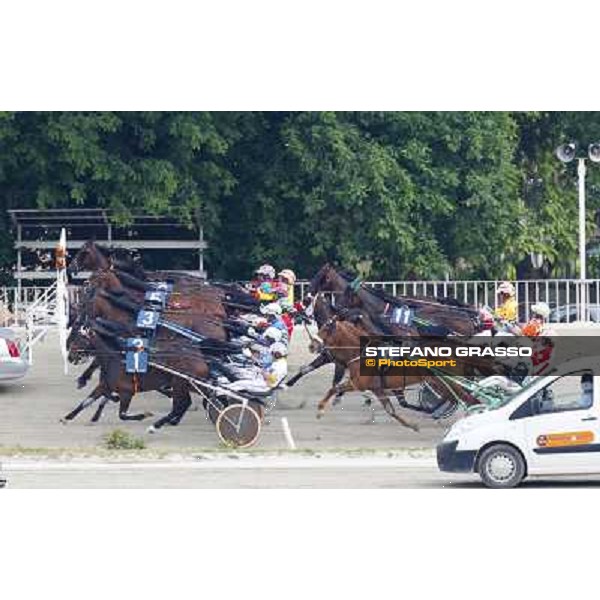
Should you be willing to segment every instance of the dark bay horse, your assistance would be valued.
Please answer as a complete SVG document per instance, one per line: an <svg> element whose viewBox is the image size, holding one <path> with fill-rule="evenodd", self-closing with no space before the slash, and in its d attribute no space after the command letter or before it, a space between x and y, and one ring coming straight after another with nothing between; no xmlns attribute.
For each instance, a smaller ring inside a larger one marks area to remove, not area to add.
<svg viewBox="0 0 600 600"><path fill-rule="evenodd" d="M97 399L102 397L106 399L97 412L92 421L98 419L108 398L119 402L119 416L121 420L141 420L152 415L148 413L129 414L129 408L134 395L148 391L164 392L167 388L172 399L171 411L153 423L151 430L157 430L167 423L177 424L191 405L190 384L184 379L155 367L150 366L146 374L130 374L126 372L123 362L123 350L115 338L100 334L97 329L82 329L71 342L69 360L74 363L83 355L92 353L99 364L101 372L99 384L92 394L61 420L66 423L74 418ZM202 379L209 376L209 368L200 352L190 346L182 352L182 345L179 341L163 342L160 347L151 357L152 361L195 378Z"/></svg>
<svg viewBox="0 0 600 600"><path fill-rule="evenodd" d="M361 283L359 279L346 272L337 270L327 262L319 271L311 282L310 293L328 292L334 295L336 307L363 308L377 324L389 334L402 335L419 335L432 332L436 335L456 335L471 336L479 331L479 311L474 307L467 306L453 299L420 298L401 296L392 296L379 289L371 288ZM389 317L393 308L407 306L414 311L414 322L408 326L392 323Z"/></svg>

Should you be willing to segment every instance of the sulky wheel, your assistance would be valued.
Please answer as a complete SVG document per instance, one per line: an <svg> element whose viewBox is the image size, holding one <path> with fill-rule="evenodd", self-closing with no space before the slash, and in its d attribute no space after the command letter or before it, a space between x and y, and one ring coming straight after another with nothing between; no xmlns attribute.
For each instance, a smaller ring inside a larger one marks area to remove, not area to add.
<svg viewBox="0 0 600 600"><path fill-rule="evenodd" d="M216 429L220 439L226 445L242 448L252 446L256 441L260 433L261 425L260 417L254 409L248 405L245 406L241 404L232 404L221 411L216 422Z"/></svg>

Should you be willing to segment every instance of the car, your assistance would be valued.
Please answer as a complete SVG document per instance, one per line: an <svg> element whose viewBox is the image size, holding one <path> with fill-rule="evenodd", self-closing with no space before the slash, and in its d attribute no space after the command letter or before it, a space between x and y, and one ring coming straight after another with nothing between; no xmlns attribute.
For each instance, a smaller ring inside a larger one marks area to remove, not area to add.
<svg viewBox="0 0 600 600"><path fill-rule="evenodd" d="M549 317L549 322L554 323L569 323L579 321L579 309L577 305L563 305L551 310ZM591 305L587 307L587 320L596 323L600 322L600 305Z"/></svg>
<svg viewBox="0 0 600 600"><path fill-rule="evenodd" d="M494 488L508 488L518 486L527 476L600 475L600 381L599 356L573 359L565 363L561 371L565 375L547 375L535 377L522 389L510 395L495 408L467 416L452 425L437 448L437 460L439 469L444 472L461 473L477 473L486 486Z"/></svg>
<svg viewBox="0 0 600 600"><path fill-rule="evenodd" d="M29 366L28 363L22 354L20 346L13 331L8 328L4 328L0 327L0 382L14 381L22 378L27 374Z"/></svg>

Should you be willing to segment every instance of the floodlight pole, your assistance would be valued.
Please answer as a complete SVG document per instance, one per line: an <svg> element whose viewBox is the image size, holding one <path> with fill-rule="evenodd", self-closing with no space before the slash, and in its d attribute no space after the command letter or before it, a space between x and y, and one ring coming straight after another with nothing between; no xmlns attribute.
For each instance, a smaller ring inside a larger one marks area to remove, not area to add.
<svg viewBox="0 0 600 600"><path fill-rule="evenodd" d="M578 158L578 187L579 209L579 254L581 290L580 295L580 307L581 311L580 318L583 322L586 317L586 306L587 302L586 283L586 234L585 230L586 222L585 178L586 174L586 162L585 158Z"/></svg>

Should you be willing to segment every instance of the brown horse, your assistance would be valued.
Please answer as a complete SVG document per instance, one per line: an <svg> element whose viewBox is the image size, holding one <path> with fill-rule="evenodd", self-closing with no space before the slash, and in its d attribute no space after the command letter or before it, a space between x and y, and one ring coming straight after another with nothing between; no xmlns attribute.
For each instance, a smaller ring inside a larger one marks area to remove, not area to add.
<svg viewBox="0 0 600 600"><path fill-rule="evenodd" d="M227 332L221 323L227 316L222 303L215 293L199 293L185 294L185 305L177 304L178 300L172 295L162 315L164 319L207 337L223 340L227 339ZM141 310L144 302L144 292L124 286L117 273L111 270L103 270L93 275L87 284L97 292L88 296L88 308L91 312L90 316L99 316L108 319L112 319L110 304L114 307L120 303L121 308L132 313ZM118 314L124 311L114 308L117 316L116 320L120 320ZM98 293L101 289L105 294ZM105 310L103 314L98 310ZM102 301L107 300L108 304Z"/></svg>
<svg viewBox="0 0 600 600"><path fill-rule="evenodd" d="M345 364L349 372L348 380L331 387L318 405L318 416L322 416L331 398L335 395L344 394L352 391L371 392L377 397L388 414L402 424L417 431L417 427L397 414L387 393L402 397L407 387L427 381L435 391L444 395L450 394L457 402L461 401L468 405L479 403L471 394L456 382L447 378L430 375L398 375L376 374L368 375L360 373L360 338L373 334L358 318L353 322L344 320L334 315L319 331L319 335L327 349L336 361ZM473 372L478 371L483 374L494 374L499 372L500 366L490 366L489 361L475 357L465 358L466 367ZM430 342L424 340L421 345L426 345ZM449 339L446 343L455 343Z"/></svg>

